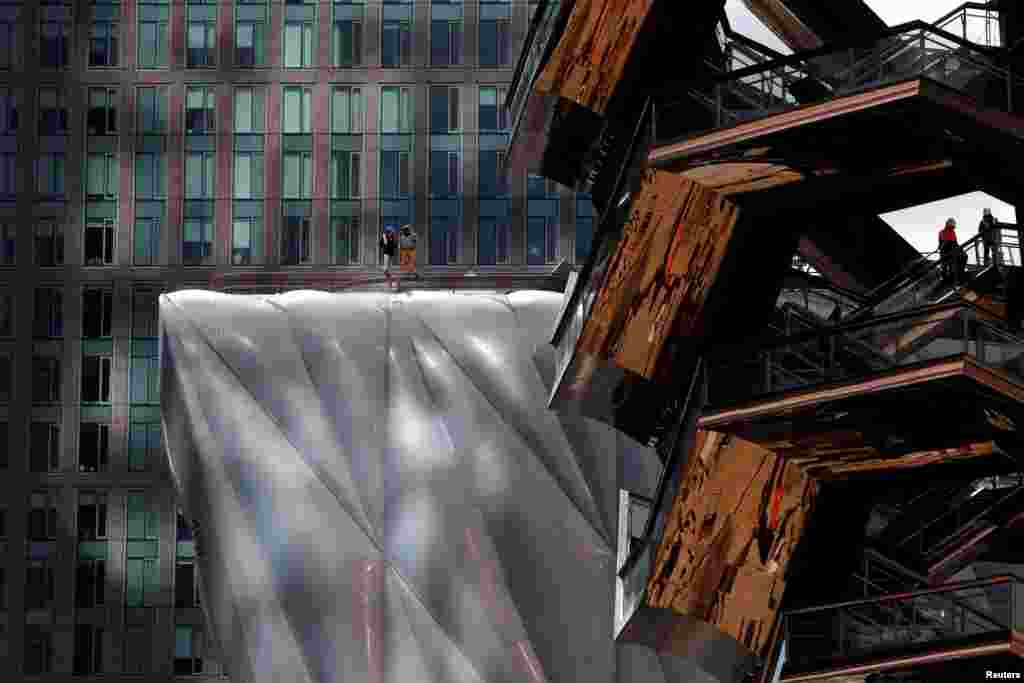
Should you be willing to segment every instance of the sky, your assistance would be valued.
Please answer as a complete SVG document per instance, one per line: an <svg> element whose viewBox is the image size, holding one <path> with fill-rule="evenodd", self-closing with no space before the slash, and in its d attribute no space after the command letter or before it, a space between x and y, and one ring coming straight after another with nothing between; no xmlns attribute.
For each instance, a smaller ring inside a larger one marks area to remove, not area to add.
<svg viewBox="0 0 1024 683"><path fill-rule="evenodd" d="M930 252L937 248L937 234L947 218L956 218L958 238L962 242L975 235L984 208L990 208L997 219L1006 222L1016 222L1016 213L1012 206L982 192L974 192L885 214L881 216L919 251ZM919 19L931 23L962 4L964 0L865 0L867 4L890 26ZM727 0L726 7L732 28L779 51L790 52L779 39L750 14L741 0Z"/></svg>

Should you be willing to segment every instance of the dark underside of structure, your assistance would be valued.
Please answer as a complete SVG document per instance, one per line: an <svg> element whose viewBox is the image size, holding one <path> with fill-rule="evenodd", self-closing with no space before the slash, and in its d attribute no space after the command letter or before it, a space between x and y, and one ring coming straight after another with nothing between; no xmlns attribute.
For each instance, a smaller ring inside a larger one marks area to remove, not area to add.
<svg viewBox="0 0 1024 683"><path fill-rule="evenodd" d="M1022 672L1024 616L1015 541L1024 531L1024 351L1020 231L1015 223L991 221L974 237L932 254L919 254L878 215L978 190L1018 206L1024 146L1024 82L1018 57L1024 24L1012 3L968 3L934 22L887 27L861 0L822 3L799 0L744 0L747 7L794 51L784 56L732 31L721 2L635 2L624 15L611 1L549 3L536 17L532 60L523 58L509 100L518 122L509 162L593 193L602 215L591 257L566 290L566 306L553 334L558 366L550 406L582 411L654 446L665 467L654 498L623 493L620 525L638 515L627 536L620 535L616 625L619 641L691 662L716 681L869 681L966 680L964 672ZM651 78L672 63L670 80Z"/></svg>

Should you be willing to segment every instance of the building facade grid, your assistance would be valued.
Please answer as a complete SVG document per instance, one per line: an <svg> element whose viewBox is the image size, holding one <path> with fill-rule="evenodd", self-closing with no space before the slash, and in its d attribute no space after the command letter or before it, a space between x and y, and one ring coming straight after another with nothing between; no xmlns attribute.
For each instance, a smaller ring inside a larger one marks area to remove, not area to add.
<svg viewBox="0 0 1024 683"><path fill-rule="evenodd" d="M212 285L224 273L274 271L379 271L379 230L411 223L419 236L418 263L443 269L519 270L585 258L594 224L589 199L564 188L500 173L511 122L500 107L535 4L526 2L345 2L149 0L74 2L0 1L0 491L0 671L39 680L220 678L217 647L204 638L189 526L180 522L169 474L161 456L156 301L159 292Z"/></svg>

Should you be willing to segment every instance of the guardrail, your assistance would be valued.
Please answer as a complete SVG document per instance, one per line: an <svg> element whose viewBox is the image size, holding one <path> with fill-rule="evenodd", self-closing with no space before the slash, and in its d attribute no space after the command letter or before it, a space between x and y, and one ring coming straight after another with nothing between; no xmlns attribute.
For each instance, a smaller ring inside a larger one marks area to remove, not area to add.
<svg viewBox="0 0 1024 683"><path fill-rule="evenodd" d="M782 681L808 673L829 671L854 662L882 662L887 658L904 658L911 647L914 653L975 644L986 637L1009 638L1009 633L1020 627L1018 616L1020 608L1021 582L1017 576L1007 575L986 580L948 584L941 587L787 611L782 616L786 655Z"/></svg>
<svg viewBox="0 0 1024 683"><path fill-rule="evenodd" d="M879 372L942 358L964 355L1018 377L1024 382L1024 340L1003 329L996 314L966 301L928 306L905 312L838 325L822 331L756 340L744 347L718 348L709 360L709 404L717 408L763 398L771 394L852 380Z"/></svg>
<svg viewBox="0 0 1024 683"><path fill-rule="evenodd" d="M961 34L973 37L973 8L958 19L959 15L948 18L938 26L919 21L899 25L879 34L871 45L830 46L772 59L760 59L768 56L765 51L735 40L728 42L729 56L727 68L718 70L718 76L702 87L697 85L688 95L711 109L715 117L715 128L727 127L805 105L916 77L926 77L973 97L988 107L1014 112L1013 92L1024 85L1024 81L1001 63L999 49L964 38Z"/></svg>

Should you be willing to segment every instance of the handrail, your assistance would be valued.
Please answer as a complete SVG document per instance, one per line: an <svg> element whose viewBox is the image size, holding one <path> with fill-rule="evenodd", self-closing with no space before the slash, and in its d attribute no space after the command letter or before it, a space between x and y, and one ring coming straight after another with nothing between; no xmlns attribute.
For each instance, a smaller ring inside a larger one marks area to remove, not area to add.
<svg viewBox="0 0 1024 683"><path fill-rule="evenodd" d="M927 579L874 549L867 546L864 550L865 559L870 559L882 565L894 575L901 575L921 584L928 585ZM954 597L944 598L961 609L984 621L999 624L989 616ZM871 581L864 577L865 582Z"/></svg>
<svg viewBox="0 0 1024 683"><path fill-rule="evenodd" d="M860 320L841 323L820 332L806 333L789 336L772 336L763 341L754 336L741 344L722 345L712 351L711 361L719 361L723 358L736 354L738 349L747 349L756 345L757 350L769 350L789 345L802 343L852 332L910 319L923 318L928 315L959 309L971 310L989 317L998 317L996 314L969 301L960 300L932 304ZM1010 340L1024 344L1024 340L1007 333Z"/></svg>
<svg viewBox="0 0 1024 683"><path fill-rule="evenodd" d="M1009 573L981 580L975 580L943 584L939 587L932 588L855 600L846 601L784 611L783 617L821 612L826 612L851 607L894 602L922 596L944 593L1006 583L1024 583L1022 579L1015 574Z"/></svg>
<svg viewBox="0 0 1024 683"><path fill-rule="evenodd" d="M869 49L885 38L894 37L915 30L938 35L962 47L993 56L1002 52L996 48L991 48L966 41L955 35L919 20L898 25L876 34L867 45L859 41L855 44L835 43L811 50L798 52L780 59L774 60L728 73L711 79L714 83L731 81L758 74L765 71L788 66L798 66L811 59L835 54L850 49ZM990 67L1002 75L1010 75L1009 70L994 64Z"/></svg>
<svg viewBox="0 0 1024 683"><path fill-rule="evenodd" d="M972 2L965 2L956 8L950 11L932 23L932 25L937 26L945 23L956 16L969 9L983 10L998 13L999 9L984 3Z"/></svg>
<svg viewBox="0 0 1024 683"><path fill-rule="evenodd" d="M515 67L513 71L513 77L506 91L506 100L503 106L508 109L519 86L519 82L523 75L525 63L529 57L529 47L536 34L537 29L540 23L540 19L546 11L548 2L551 2L555 0L538 0L533 16L531 19L526 36ZM529 83L525 85L529 88Z"/></svg>
<svg viewBox="0 0 1024 683"><path fill-rule="evenodd" d="M645 103L628 145L624 163L619 170L608 201L595 225L595 232L590 252L579 272L576 285L570 295L561 318L557 321L552 339L553 344L559 344L568 322L571 318L594 269L601 240L609 230L605 227L618 208L618 198L622 192L627 178L629 167L649 116L653 116L652 103L649 98Z"/></svg>
<svg viewBox="0 0 1024 683"><path fill-rule="evenodd" d="M670 451L660 474L656 493L643 532L642 538L635 548L631 549L630 553L617 572L618 578L624 578L638 562L640 557L649 547L654 533L659 510L662 506L669 482L674 472L679 456L679 441L685 430L685 423L690 410L695 391L703 389L704 359L699 357L693 372L678 423L670 441Z"/></svg>
<svg viewBox="0 0 1024 683"><path fill-rule="evenodd" d="M942 259L934 260L928 258L939 253L939 248L915 259L894 276L873 289L865 297L866 303L850 314L855 317L877 306L906 287L920 281L925 276L942 266ZM983 238L980 233L957 246L966 252L968 248L973 247ZM912 271L925 264L929 264L916 277L899 286L893 286L900 281L907 278Z"/></svg>

